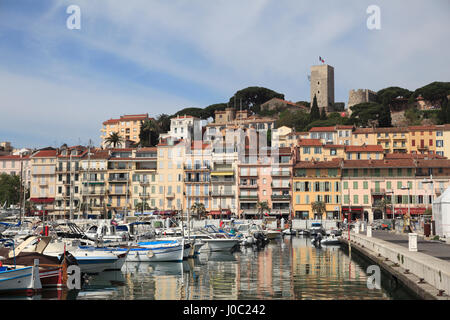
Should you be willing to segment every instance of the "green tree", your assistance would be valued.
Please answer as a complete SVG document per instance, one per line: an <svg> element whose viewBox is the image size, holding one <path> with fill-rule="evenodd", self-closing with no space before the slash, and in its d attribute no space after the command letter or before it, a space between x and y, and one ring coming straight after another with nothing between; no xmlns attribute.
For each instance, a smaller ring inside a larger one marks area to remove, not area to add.
<svg viewBox="0 0 450 320"><path fill-rule="evenodd" d="M117 148L115 147L119 146L123 144L124 140L120 135L118 132L112 132L105 140L107 146L109 147L113 146L113 148Z"/></svg>
<svg viewBox="0 0 450 320"><path fill-rule="evenodd" d="M166 114L160 114L156 119L159 129L159 133L165 133L169 131L170 129L170 122L171 124L170 116Z"/></svg>
<svg viewBox="0 0 450 320"><path fill-rule="evenodd" d="M141 121L140 126L139 141L140 139L139 145L142 147L153 147L157 145L158 143L159 136L160 132L160 129L157 122L152 119L148 119L150 120Z"/></svg>
<svg viewBox="0 0 450 320"><path fill-rule="evenodd" d="M261 219L263 218L263 213L265 212L269 212L270 210L270 208L267 201L262 201L264 202L257 202L256 207L257 209Z"/></svg>
<svg viewBox="0 0 450 320"><path fill-rule="evenodd" d="M377 201L374 202L374 207L379 210L382 211L382 218L385 219L387 218L386 212L389 205L390 207L391 203L389 199L387 198L382 198L381 200Z"/></svg>
<svg viewBox="0 0 450 320"><path fill-rule="evenodd" d="M402 97L407 99L411 96L412 92L407 89L402 88L398 87L389 87L379 90L377 93L377 102L380 104L387 106L391 106L391 104L392 100L399 96L403 96Z"/></svg>
<svg viewBox="0 0 450 320"><path fill-rule="evenodd" d="M320 120L327 120L327 115L325 109L326 108L322 108L320 114Z"/></svg>
<svg viewBox="0 0 450 320"><path fill-rule="evenodd" d="M284 100L284 94L279 93L267 88L254 86L256 87L248 87L244 89L238 91L229 99L228 106L232 107L236 106L237 109L239 109L242 101L242 110L250 110L256 113L260 113L260 105L268 101L273 98L278 98Z"/></svg>
<svg viewBox="0 0 450 320"><path fill-rule="evenodd" d="M17 175L9 175L3 172L0 176L0 207L6 202L7 206L11 205L15 205L19 203L20 199L20 177Z"/></svg>
<svg viewBox="0 0 450 320"><path fill-rule="evenodd" d="M313 103L311 108L309 120L311 122L318 120L320 120L320 111L318 107L317 99L316 94L313 99Z"/></svg>
<svg viewBox="0 0 450 320"><path fill-rule="evenodd" d="M141 212L146 210L150 210L150 207L147 201L145 202L140 202L135 205L135 212Z"/></svg>
<svg viewBox="0 0 450 320"><path fill-rule="evenodd" d="M358 126L369 126L369 122L375 121L379 127L391 127L391 116L390 112L389 107L376 103L371 102L369 103L363 103L355 105L351 107L352 113L350 118L352 123Z"/></svg>

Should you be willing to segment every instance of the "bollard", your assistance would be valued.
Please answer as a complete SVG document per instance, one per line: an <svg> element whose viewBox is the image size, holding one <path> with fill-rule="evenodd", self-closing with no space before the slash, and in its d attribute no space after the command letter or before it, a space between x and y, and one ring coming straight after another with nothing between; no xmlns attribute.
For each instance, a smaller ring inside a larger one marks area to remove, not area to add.
<svg viewBox="0 0 450 320"><path fill-rule="evenodd" d="M365 224L363 223L361 223L361 232L364 232L365 226Z"/></svg>
<svg viewBox="0 0 450 320"><path fill-rule="evenodd" d="M354 228L355 234L359 234L359 231L360 227L359 223L356 223Z"/></svg>
<svg viewBox="0 0 450 320"><path fill-rule="evenodd" d="M367 226L367 235L366 233L367 237L372 237L372 227L371 226Z"/></svg>
<svg viewBox="0 0 450 320"><path fill-rule="evenodd" d="M409 233L409 251L412 251L417 252L417 234L415 233Z"/></svg>

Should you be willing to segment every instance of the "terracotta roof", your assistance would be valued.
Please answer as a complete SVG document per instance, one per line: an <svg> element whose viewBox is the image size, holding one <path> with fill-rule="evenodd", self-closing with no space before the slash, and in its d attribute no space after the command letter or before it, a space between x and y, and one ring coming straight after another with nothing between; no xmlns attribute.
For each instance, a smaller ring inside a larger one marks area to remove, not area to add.
<svg viewBox="0 0 450 320"><path fill-rule="evenodd" d="M57 150L41 150L32 156L33 158L48 157L56 157L57 153Z"/></svg>
<svg viewBox="0 0 450 320"><path fill-rule="evenodd" d="M278 148L278 154L289 154L290 156L291 152L291 148L287 147L282 147Z"/></svg>
<svg viewBox="0 0 450 320"><path fill-rule="evenodd" d="M353 129L353 126L351 125L336 125L336 129L340 130Z"/></svg>
<svg viewBox="0 0 450 320"><path fill-rule="evenodd" d="M340 158L335 158L329 161L299 161L295 164L294 168L339 168L341 165L342 159Z"/></svg>
<svg viewBox="0 0 450 320"><path fill-rule="evenodd" d="M29 160L30 156L25 156L21 157L20 155L2 155L4 156L0 156L0 161L5 160Z"/></svg>
<svg viewBox="0 0 450 320"><path fill-rule="evenodd" d="M323 145L320 139L298 139L297 145L300 146L323 146Z"/></svg>
<svg viewBox="0 0 450 320"><path fill-rule="evenodd" d="M336 127L335 126L332 126L328 127L314 127L309 130L309 132L332 132L336 131Z"/></svg>
<svg viewBox="0 0 450 320"><path fill-rule="evenodd" d="M422 154L418 153L414 154L410 153L388 153L384 155L385 160L386 159L426 159L424 158L433 159L446 159L446 157L435 154Z"/></svg>
<svg viewBox="0 0 450 320"><path fill-rule="evenodd" d="M356 128L353 132L353 134L361 134L374 133L374 129L372 128Z"/></svg>
<svg viewBox="0 0 450 320"><path fill-rule="evenodd" d="M103 122L103 125L109 124L113 124L122 121L132 121L150 119L154 119L148 117L148 114L138 114L134 115L124 115L122 116L118 119L110 119L106 121Z"/></svg>
<svg viewBox="0 0 450 320"><path fill-rule="evenodd" d="M437 127L433 125L429 126L411 126L407 128L411 131L432 131L437 129Z"/></svg>
<svg viewBox="0 0 450 320"><path fill-rule="evenodd" d="M450 159L432 159L426 160L418 159L420 160L416 160L417 166L419 168L445 168L450 168Z"/></svg>
<svg viewBox="0 0 450 320"><path fill-rule="evenodd" d="M157 147L144 147L137 149L136 152L147 152L152 151L156 152L157 151Z"/></svg>
<svg viewBox="0 0 450 320"><path fill-rule="evenodd" d="M346 146L345 147L345 152L383 152L384 148L380 145L371 145L353 146L348 145Z"/></svg>
<svg viewBox="0 0 450 320"><path fill-rule="evenodd" d="M393 168L397 167L398 168L411 168L415 167L415 162L411 159L391 159L389 160L385 159L383 160L344 160L343 165L344 168L371 168L369 167L378 168L389 167Z"/></svg>

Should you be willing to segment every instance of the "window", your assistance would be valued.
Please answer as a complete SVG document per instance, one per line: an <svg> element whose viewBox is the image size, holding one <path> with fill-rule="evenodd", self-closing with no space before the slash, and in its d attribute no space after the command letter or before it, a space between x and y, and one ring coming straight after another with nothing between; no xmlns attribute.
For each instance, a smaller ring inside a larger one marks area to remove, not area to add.
<svg viewBox="0 0 450 320"><path fill-rule="evenodd" d="M359 199L358 195L354 195L354 196L353 200L354 204L358 204L359 203Z"/></svg>
<svg viewBox="0 0 450 320"><path fill-rule="evenodd" d="M310 154L310 147L303 147L303 153L306 154Z"/></svg>
<svg viewBox="0 0 450 320"><path fill-rule="evenodd" d="M353 189L356 190L358 189L358 182L356 181L354 182L353 183Z"/></svg>
<svg viewBox="0 0 450 320"><path fill-rule="evenodd" d="M368 181L364 181L363 184L363 189L368 189Z"/></svg>
<svg viewBox="0 0 450 320"><path fill-rule="evenodd" d="M349 204L349 195L344 195L344 204Z"/></svg>
<svg viewBox="0 0 450 320"><path fill-rule="evenodd" d="M429 146L433 146L433 140L431 139L429 139Z"/></svg>
<svg viewBox="0 0 450 320"><path fill-rule="evenodd" d="M369 202L368 195L364 195L364 201L363 199L364 203L365 204L367 205Z"/></svg>

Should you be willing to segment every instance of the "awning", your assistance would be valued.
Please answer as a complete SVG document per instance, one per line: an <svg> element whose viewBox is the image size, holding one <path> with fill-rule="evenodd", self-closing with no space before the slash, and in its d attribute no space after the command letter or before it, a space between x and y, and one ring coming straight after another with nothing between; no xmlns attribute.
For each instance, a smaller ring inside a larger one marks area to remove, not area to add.
<svg viewBox="0 0 450 320"><path fill-rule="evenodd" d="M417 215L421 214L425 214L426 208L412 208L414 207L410 208L410 214L414 214ZM394 213L397 214L401 215L408 214L408 208L395 208L394 206ZM392 212L391 208L387 207L386 209L386 213L389 214L393 213Z"/></svg>
<svg viewBox="0 0 450 320"><path fill-rule="evenodd" d="M153 215L154 214L161 215L174 215L177 213L174 211L154 211Z"/></svg>
<svg viewBox="0 0 450 320"><path fill-rule="evenodd" d="M216 211L211 211L210 210L209 215L231 215L231 211L229 210L223 210L222 212L218 210Z"/></svg>
<svg viewBox="0 0 450 320"><path fill-rule="evenodd" d="M55 198L30 198L30 201L36 203L53 203L55 200Z"/></svg>
<svg viewBox="0 0 450 320"><path fill-rule="evenodd" d="M211 176L225 176L234 175L234 172L232 171L228 172L211 172Z"/></svg>

